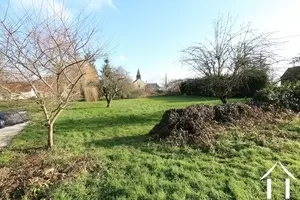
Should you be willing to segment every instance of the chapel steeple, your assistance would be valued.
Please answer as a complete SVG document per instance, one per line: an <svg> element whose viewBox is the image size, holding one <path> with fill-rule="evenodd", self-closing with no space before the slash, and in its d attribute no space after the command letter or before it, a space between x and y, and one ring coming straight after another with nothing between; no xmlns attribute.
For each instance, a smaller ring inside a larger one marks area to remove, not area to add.
<svg viewBox="0 0 300 200"><path fill-rule="evenodd" d="M136 80L141 79L141 75L139 69L138 69L136 77Z"/></svg>

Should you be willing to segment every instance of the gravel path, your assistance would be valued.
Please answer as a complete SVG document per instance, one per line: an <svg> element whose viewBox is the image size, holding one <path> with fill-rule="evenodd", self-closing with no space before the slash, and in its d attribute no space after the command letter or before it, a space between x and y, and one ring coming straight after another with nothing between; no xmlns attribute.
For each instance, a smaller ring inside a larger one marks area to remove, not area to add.
<svg viewBox="0 0 300 200"><path fill-rule="evenodd" d="M3 128L4 129L0 129L0 150L1 150L5 147L10 143L14 136L18 135L23 128L28 124L26 123L21 123L23 124L19 124Z"/></svg>

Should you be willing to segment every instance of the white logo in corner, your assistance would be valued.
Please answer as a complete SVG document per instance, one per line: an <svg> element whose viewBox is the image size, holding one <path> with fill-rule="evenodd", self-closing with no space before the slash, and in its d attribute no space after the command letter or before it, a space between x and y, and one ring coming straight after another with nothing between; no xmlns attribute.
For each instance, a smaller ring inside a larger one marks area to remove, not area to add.
<svg viewBox="0 0 300 200"><path fill-rule="evenodd" d="M268 170L267 173L262 176L260 180L262 180L269 176L276 166L279 164L286 174L291 178L295 180L296 179L293 175L293 174L288 171L281 163L282 162L276 162L273 166L273 167ZM286 200L290 199L290 180L291 179L287 178L285 180L285 198ZM271 181L272 180L268 178L267 181L267 200L270 200L272 195Z"/></svg>

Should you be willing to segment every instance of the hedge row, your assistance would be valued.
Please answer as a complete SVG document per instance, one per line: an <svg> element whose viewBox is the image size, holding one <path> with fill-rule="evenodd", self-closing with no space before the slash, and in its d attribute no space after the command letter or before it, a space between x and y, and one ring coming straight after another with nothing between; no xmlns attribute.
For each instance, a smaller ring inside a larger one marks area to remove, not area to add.
<svg viewBox="0 0 300 200"><path fill-rule="evenodd" d="M253 97L255 92L263 88L267 85L268 81L268 76L266 72L262 70L252 70L248 71L242 75L236 80L231 85L231 92L230 97L240 97L242 98L247 97ZM185 81L180 84L180 88L181 94L189 95L202 96L206 96L210 97L214 95L212 91L215 90L224 90L228 88L228 81L225 79L229 79L232 77L228 77L222 76L224 77L206 77L193 79L189 79ZM213 87L219 87L217 88L211 88Z"/></svg>

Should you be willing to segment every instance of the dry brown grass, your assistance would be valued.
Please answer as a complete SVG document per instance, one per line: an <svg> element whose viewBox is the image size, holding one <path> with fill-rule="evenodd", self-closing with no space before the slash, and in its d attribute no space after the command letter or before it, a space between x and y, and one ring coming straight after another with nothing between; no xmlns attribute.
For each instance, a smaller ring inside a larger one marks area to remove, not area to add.
<svg viewBox="0 0 300 200"><path fill-rule="evenodd" d="M70 160L68 162L57 164L55 160L51 159L45 160L45 157L49 157L45 151L40 151L42 152L24 155L21 160L11 166L0 167L0 199L19 199L26 194L35 199L39 199L35 193L34 188L48 188L54 184L58 184L62 182L76 177L85 171L92 171L95 167L92 160L93 159L81 157L74 157Z"/></svg>

